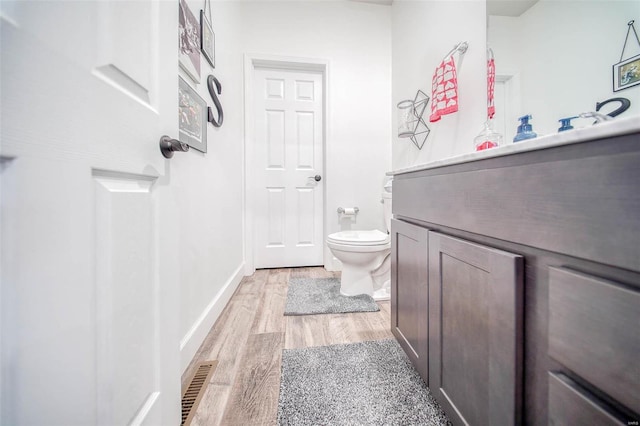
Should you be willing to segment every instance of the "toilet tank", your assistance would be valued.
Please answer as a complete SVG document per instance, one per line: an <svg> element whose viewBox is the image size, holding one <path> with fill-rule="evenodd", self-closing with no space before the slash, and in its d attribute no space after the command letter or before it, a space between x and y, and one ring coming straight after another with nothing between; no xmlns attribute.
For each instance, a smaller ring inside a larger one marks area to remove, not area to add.
<svg viewBox="0 0 640 426"><path fill-rule="evenodd" d="M386 229L389 234L390 231L390 223L392 216L392 192L382 192L382 198L384 218Z"/></svg>

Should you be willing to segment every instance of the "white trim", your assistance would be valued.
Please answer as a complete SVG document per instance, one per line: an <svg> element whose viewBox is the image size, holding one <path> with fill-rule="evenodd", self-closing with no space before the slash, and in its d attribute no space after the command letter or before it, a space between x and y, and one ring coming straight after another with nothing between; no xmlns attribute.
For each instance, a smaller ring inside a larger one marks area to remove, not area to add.
<svg viewBox="0 0 640 426"><path fill-rule="evenodd" d="M253 159L253 125L254 121L253 110L253 73L256 68L268 68L318 72L322 73L323 95L323 165L322 176L326 179L323 188L323 204L326 211L327 189L326 178L327 150L329 130L329 60L322 59L256 54L244 54L244 113L245 120L243 192L244 212L243 218L244 224L243 235L244 239L245 269L245 275L249 276L255 272L253 238L253 221L254 203L250 186L254 180L252 163ZM327 228L327 212L323 210L323 241ZM323 264L328 265L327 250L323 247Z"/></svg>
<svg viewBox="0 0 640 426"><path fill-rule="evenodd" d="M180 341L180 360L182 372L184 372L192 360L203 341L229 301L240 283L244 275L245 265L243 262L233 273L229 279L206 307L190 329Z"/></svg>
<svg viewBox="0 0 640 426"><path fill-rule="evenodd" d="M243 165L244 169L243 200L244 205L243 214L244 227L243 232L244 240L243 240L245 256L245 275L252 275L255 271L253 253L253 206L252 197L250 197L251 192L248 187L250 182L254 181L253 170L248 166L253 153L251 140L253 142L253 116L252 112L253 100L253 58L245 53L244 58L244 112L245 123L244 142L243 146L244 150L244 158Z"/></svg>
<svg viewBox="0 0 640 426"><path fill-rule="evenodd" d="M147 417L153 408L160 395L160 392L154 392L149 394L141 407L130 424L132 426L136 426L144 424L145 421L148 420Z"/></svg>
<svg viewBox="0 0 640 426"><path fill-rule="evenodd" d="M522 111L521 103L520 80L519 72L508 70L496 75L496 84L503 84L505 97L504 102L506 103L502 107L505 112L504 117L505 123L505 127L502 131L503 137L503 144L509 144L513 141L507 138L508 130L508 125L511 124L515 130L515 126L511 123L517 123L517 119Z"/></svg>

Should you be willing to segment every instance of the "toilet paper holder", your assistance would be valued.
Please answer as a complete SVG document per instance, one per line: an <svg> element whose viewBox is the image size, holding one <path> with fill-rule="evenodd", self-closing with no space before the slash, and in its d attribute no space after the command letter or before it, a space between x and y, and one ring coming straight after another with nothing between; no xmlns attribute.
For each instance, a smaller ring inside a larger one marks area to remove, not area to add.
<svg viewBox="0 0 640 426"><path fill-rule="evenodd" d="M338 207L337 209L337 213L340 214L345 214L346 212L345 208L341 207ZM353 211L356 215L359 211L359 209L358 207L354 207L353 210Z"/></svg>

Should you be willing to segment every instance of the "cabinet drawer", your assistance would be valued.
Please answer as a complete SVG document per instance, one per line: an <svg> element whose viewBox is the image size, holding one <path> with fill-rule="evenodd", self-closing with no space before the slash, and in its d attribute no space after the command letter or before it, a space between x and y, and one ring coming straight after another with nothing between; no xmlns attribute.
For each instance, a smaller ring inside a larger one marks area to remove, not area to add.
<svg viewBox="0 0 640 426"><path fill-rule="evenodd" d="M636 410L640 403L640 364L637 357L640 352L640 292L629 289L613 282L562 268L550 268L549 299L549 355L574 372L627 407Z"/></svg>
<svg viewBox="0 0 640 426"><path fill-rule="evenodd" d="M611 415L566 380L560 375L549 373L549 424L559 426L584 425L597 426L620 425L627 425Z"/></svg>

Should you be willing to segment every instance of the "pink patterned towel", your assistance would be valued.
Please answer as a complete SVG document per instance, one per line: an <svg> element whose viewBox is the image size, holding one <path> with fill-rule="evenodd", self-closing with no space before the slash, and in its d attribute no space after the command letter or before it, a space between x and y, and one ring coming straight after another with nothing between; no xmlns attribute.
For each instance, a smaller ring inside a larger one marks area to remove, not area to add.
<svg viewBox="0 0 640 426"><path fill-rule="evenodd" d="M495 88L495 78L496 73L495 60L492 58L488 60L487 67L487 104L487 115L489 119L493 118L495 113L495 104L494 100Z"/></svg>
<svg viewBox="0 0 640 426"><path fill-rule="evenodd" d="M453 113L458 111L458 101L457 78L455 64L453 56L449 56L437 67L432 80L432 97L430 122L434 122L439 121L442 115Z"/></svg>

